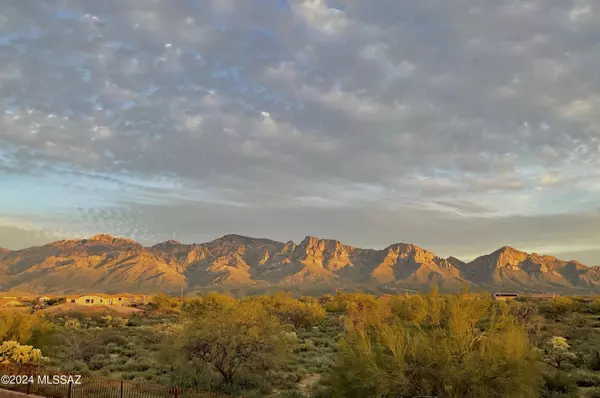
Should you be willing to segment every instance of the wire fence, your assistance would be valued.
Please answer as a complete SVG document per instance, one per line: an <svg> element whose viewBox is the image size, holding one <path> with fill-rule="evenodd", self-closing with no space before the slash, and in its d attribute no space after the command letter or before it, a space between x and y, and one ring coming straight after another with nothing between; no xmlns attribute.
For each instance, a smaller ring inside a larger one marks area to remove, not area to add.
<svg viewBox="0 0 600 398"><path fill-rule="evenodd" d="M177 386L169 387L152 383L113 379L83 375L77 375L62 373L37 366L22 366L0 365L0 374L2 378L1 388L33 395L51 398L233 398L219 393L202 391L188 388L181 388Z"/></svg>

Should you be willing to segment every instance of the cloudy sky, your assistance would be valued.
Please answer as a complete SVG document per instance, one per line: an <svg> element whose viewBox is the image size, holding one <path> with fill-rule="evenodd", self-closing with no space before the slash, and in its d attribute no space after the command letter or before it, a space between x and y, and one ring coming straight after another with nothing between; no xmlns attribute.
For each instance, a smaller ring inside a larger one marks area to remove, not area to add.
<svg viewBox="0 0 600 398"><path fill-rule="evenodd" d="M467 259L505 245L580 260L589 265L600 264L600 3L596 0L91 0L0 0L0 246L16 249L68 237L85 236L101 232L130 237L148 245L167 239L201 243L229 232L298 242L306 235L337 239L354 246L380 248L395 242L413 242L444 256L454 255Z"/></svg>

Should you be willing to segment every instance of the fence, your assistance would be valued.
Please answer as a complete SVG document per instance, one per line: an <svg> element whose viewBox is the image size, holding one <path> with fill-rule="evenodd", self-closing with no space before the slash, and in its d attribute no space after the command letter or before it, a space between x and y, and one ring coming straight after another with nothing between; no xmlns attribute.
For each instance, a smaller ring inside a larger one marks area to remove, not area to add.
<svg viewBox="0 0 600 398"><path fill-rule="evenodd" d="M82 375L79 379L78 375L70 375L39 367L29 366L16 366L0 365L0 375L4 375L1 388L49 398L232 398L222 394L191 389L175 387L168 387L151 383L120 380ZM14 376L9 379L5 376Z"/></svg>

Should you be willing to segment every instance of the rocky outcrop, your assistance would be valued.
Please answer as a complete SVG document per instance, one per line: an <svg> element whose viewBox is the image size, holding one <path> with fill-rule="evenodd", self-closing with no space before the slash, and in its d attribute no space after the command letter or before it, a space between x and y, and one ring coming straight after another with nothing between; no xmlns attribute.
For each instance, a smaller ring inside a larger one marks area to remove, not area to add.
<svg viewBox="0 0 600 398"><path fill-rule="evenodd" d="M595 289L600 288L599 282L595 275L594 269L575 261L563 261L552 256L540 255L536 253L529 254L509 247L504 247L492 253L479 257L465 266L463 273L464 277L483 286L497 286L515 290Z"/></svg>
<svg viewBox="0 0 600 398"><path fill-rule="evenodd" d="M407 289L424 290L435 284L443 291L458 291L467 284L473 289L489 289L543 291L600 290L600 267L588 267L574 261L563 261L550 256L530 254L506 247L466 263L454 257L444 259L416 245L403 243L395 244L382 250L364 249L345 245L338 241L308 236L298 245L290 241L286 243L237 235L227 235L209 242L200 244L186 244L171 240L146 248L132 240L101 234L87 239L58 241L42 246L16 251L0 250L0 289L41 293L67 293L97 291L166 292L176 293L183 287L188 291L213 289L257 292L282 288L305 292L324 292L339 289L364 289L389 292Z"/></svg>

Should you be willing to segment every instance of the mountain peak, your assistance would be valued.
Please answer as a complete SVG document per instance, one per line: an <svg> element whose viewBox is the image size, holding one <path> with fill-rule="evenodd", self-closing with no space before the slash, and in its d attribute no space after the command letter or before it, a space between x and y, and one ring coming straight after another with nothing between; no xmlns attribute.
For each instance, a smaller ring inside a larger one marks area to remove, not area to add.
<svg viewBox="0 0 600 398"><path fill-rule="evenodd" d="M83 242L86 243L112 244L124 244L122 243L131 244L137 244L134 240L128 238L118 237L107 234L97 234L87 239L84 239Z"/></svg>
<svg viewBox="0 0 600 398"><path fill-rule="evenodd" d="M228 234L223 236L212 241L211 243L221 243L234 244L238 245L240 244L247 245L251 245L256 243L267 244L280 244L282 243L267 239L261 238L257 238L235 234Z"/></svg>
<svg viewBox="0 0 600 398"><path fill-rule="evenodd" d="M300 244L300 246L313 247L318 246L322 246L325 248L330 249L334 248L347 247L347 246L342 244L340 241L332 239L322 239L312 236L306 236Z"/></svg>
<svg viewBox="0 0 600 398"><path fill-rule="evenodd" d="M428 252L428 250L424 249L421 247L417 245L409 243L405 243L401 242L402 243L396 243L391 245L386 248L386 250L397 250L404 253L413 252L417 253L424 252Z"/></svg>
<svg viewBox="0 0 600 398"><path fill-rule="evenodd" d="M522 254L526 254L526 253L513 248L513 247L508 246L504 246L492 253L493 254L503 254L507 255Z"/></svg>
<svg viewBox="0 0 600 398"><path fill-rule="evenodd" d="M462 269L466 266L466 263L456 257L452 256L451 256L446 259L449 263L457 268Z"/></svg>
<svg viewBox="0 0 600 398"><path fill-rule="evenodd" d="M50 243L49 246L61 247L65 246L92 245L131 245L142 246L130 238L118 237L108 234L97 234L88 238L80 239L72 239L62 240Z"/></svg>
<svg viewBox="0 0 600 398"><path fill-rule="evenodd" d="M157 243L150 248L155 249L163 249L176 247L181 246L188 246L190 245L185 245L180 242L176 240L166 240L168 241Z"/></svg>

